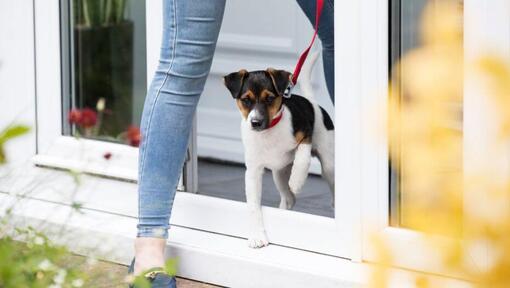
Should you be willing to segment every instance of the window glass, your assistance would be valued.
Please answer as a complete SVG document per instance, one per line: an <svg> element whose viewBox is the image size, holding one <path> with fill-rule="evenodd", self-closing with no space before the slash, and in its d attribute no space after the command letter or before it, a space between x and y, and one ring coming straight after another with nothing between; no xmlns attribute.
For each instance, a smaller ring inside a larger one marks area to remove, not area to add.
<svg viewBox="0 0 510 288"><path fill-rule="evenodd" d="M93 1L81 0L70 0L64 4L67 23L63 29L63 42L64 68L64 94L63 98L65 123L64 134L126 143L137 146L138 142L138 128L147 87L146 65L145 12L145 1L130 0Z"/></svg>
<svg viewBox="0 0 510 288"><path fill-rule="evenodd" d="M410 165L409 154L404 154L404 142L409 135L403 135L401 139L392 143L390 149L400 154L399 160L393 157L389 164L390 174L390 213L389 217L391 226L419 229L418 220L422 224L426 222L426 211L420 211L421 215L416 215L415 207L423 207L424 201L432 201L435 208L444 212L445 217L451 217L455 227L461 229L461 207L452 207L452 201L447 197L461 197L462 189L451 189L455 195L445 195L433 188L433 182L441 183L441 187L446 187L449 179L457 179L462 170L462 147L457 147L456 154L461 155L447 165L443 165L443 159L420 159L424 161L438 162L434 170L423 173L424 177L418 180L425 183L409 183L408 168L413 165L413 169L420 169L414 165L419 155L412 156L414 163ZM413 101L412 90L417 87L409 87L411 83L418 83L408 80L414 77L422 77L428 73L419 73L416 64L420 63L422 69L433 71L439 66L431 67L437 64L432 61L428 62L422 59L434 59L436 53L443 53L443 43L434 43L434 49L430 49L429 43L423 43L422 25L428 25L422 22L422 16L427 7L431 7L432 15L436 16L436 2L444 0L391 0L390 5L390 75L392 75L392 91L397 91L399 106L402 107ZM438 102L439 107L448 107L449 114L455 116L453 121L449 123L441 123L448 135L462 135L462 95L454 101ZM459 16L463 14L463 0L452 0L453 5L458 5ZM403 123L416 120L404 118L409 114L401 113L399 121ZM453 78L451 83L462 84L455 76L460 76L452 74L448 76ZM415 187L420 185L432 187L428 190ZM462 58L462 46L456 56ZM455 86L456 91L462 94L462 88ZM440 95L431 94L426 97L435 97ZM424 138L432 142L438 139ZM432 113L423 117L434 117ZM438 70L444 71L442 65ZM458 71L462 71L461 63ZM427 227L433 226L428 222ZM444 33L444 31L437 31L437 33ZM444 231L433 231L443 233ZM442 34L438 34L439 39ZM391 125L396 125L393 121Z"/></svg>

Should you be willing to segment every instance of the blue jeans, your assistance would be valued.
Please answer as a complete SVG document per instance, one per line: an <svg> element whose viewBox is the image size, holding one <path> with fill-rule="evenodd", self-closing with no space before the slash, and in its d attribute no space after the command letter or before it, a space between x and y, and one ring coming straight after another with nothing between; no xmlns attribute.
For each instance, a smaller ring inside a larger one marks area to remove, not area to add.
<svg viewBox="0 0 510 288"><path fill-rule="evenodd" d="M142 138L139 155L139 217L137 237L168 238L169 221L176 189L183 165L194 113L209 73L224 12L225 0L163 0L163 13L164 25L159 64L149 89L144 105L141 123Z"/></svg>
<svg viewBox="0 0 510 288"><path fill-rule="evenodd" d="M331 100L334 104L334 30L334 0L325 0L320 20L318 33L322 46L323 68L327 87ZM313 26L315 26L316 6L316 1L312 0L297 0L297 2Z"/></svg>

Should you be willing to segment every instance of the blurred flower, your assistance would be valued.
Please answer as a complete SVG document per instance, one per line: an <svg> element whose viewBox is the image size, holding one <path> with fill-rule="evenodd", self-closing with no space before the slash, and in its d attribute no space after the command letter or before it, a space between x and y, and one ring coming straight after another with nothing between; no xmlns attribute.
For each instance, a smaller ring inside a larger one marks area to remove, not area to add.
<svg viewBox="0 0 510 288"><path fill-rule="evenodd" d="M128 141L129 145L137 147L140 145L141 137L140 129L137 127L132 125L130 126L129 126L126 133L126 137Z"/></svg>
<svg viewBox="0 0 510 288"><path fill-rule="evenodd" d="M45 271L53 269L55 267L52 262L47 259L45 259L39 263L38 266L39 269Z"/></svg>
<svg viewBox="0 0 510 288"><path fill-rule="evenodd" d="M64 283L67 273L67 271L63 269L59 269L57 273L53 279L54 283L60 285L63 283Z"/></svg>
<svg viewBox="0 0 510 288"><path fill-rule="evenodd" d="M44 238L39 236L37 236L36 238L35 236L34 243L34 244L39 245L43 245L45 242Z"/></svg>
<svg viewBox="0 0 510 288"><path fill-rule="evenodd" d="M108 160L112 157L112 153L111 152L107 152L103 154L103 158L107 160Z"/></svg>
<svg viewBox="0 0 510 288"><path fill-rule="evenodd" d="M103 112L105 108L105 98L100 98L97 103L96 106L96 110L99 112Z"/></svg>
<svg viewBox="0 0 510 288"><path fill-rule="evenodd" d="M70 124L74 124L78 125L80 123L81 119L81 110L77 109L73 109L69 111L68 116L68 120Z"/></svg>
<svg viewBox="0 0 510 288"><path fill-rule="evenodd" d="M422 45L404 56L394 70L388 104L388 132L392 164L399 175L400 197L405 197L405 201L400 200L398 210L400 218L397 226L420 231L426 245L438 254L427 256L426 262L435 261L437 269L458 275L471 281L474 287L510 287L510 183L506 170L493 161L485 165L482 161L474 167L470 162L464 170L465 147L463 109L464 85L467 79L475 84L475 93L491 110L490 120L477 110L477 121L490 121L492 131L484 131L482 141L475 143L487 149L483 155L476 155L481 159L506 158L510 139L510 60L487 55L483 56L472 63L463 61L462 14L457 1L429 1L422 20ZM391 255L391 242L385 243L384 235L378 235L370 245L377 251L380 267L372 275L371 287L391 287L389 266L395 266L395 255ZM416 276L413 287L448 287L431 284L426 277ZM450 244L429 235L442 236L441 240L448 239ZM505 176L497 175L498 170L502 170Z"/></svg>
<svg viewBox="0 0 510 288"><path fill-rule="evenodd" d="M75 287L82 287L84 283L84 280L79 278L72 281L72 286Z"/></svg>
<svg viewBox="0 0 510 288"><path fill-rule="evenodd" d="M89 108L85 108L81 110L81 116L80 120L78 124L83 127L86 128L90 128L94 126L96 124L97 120L97 113L93 110Z"/></svg>

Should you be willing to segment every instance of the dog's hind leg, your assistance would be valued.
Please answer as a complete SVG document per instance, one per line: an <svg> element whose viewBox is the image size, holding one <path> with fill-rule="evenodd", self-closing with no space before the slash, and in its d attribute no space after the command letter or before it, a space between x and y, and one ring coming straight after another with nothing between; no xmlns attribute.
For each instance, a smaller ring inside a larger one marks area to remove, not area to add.
<svg viewBox="0 0 510 288"><path fill-rule="evenodd" d="M289 186L292 193L297 194L299 193L306 181L308 174L311 161L311 155L312 145L308 143L302 143L297 146L289 180Z"/></svg>
<svg viewBox="0 0 510 288"><path fill-rule="evenodd" d="M317 155L321 164L322 173L322 177L326 180L330 188L332 195L332 204L334 208L335 196L335 181L334 176L335 178L334 167L334 153L331 151L326 151L322 150L324 151L319 151L318 155Z"/></svg>
<svg viewBox="0 0 510 288"><path fill-rule="evenodd" d="M281 198L279 209L292 209L295 203L295 196L291 191L289 187L289 181L291 173L292 165L293 164L289 164L289 165L281 169L277 170L276 169L272 171L273 177L274 182L280 194Z"/></svg>

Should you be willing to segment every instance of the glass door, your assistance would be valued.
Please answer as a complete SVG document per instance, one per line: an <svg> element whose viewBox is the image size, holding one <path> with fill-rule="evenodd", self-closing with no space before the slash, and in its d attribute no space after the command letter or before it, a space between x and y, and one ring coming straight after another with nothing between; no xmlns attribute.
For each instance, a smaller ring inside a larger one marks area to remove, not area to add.
<svg viewBox="0 0 510 288"><path fill-rule="evenodd" d="M172 216L172 223L245 238L249 228L246 208L244 150L240 135L241 116L237 106L222 81L222 76L241 69L254 70L264 70L270 67L292 71L300 52L307 44L313 32L311 25L295 1L239 3L227 1L223 22L210 74L199 104L184 174L185 192L176 195L176 211L183 211ZM326 181L320 177L320 166L315 158L303 192L298 196L295 207L291 210L279 209L280 197L269 170L264 173L262 200L264 219L270 243L340 256L348 258L349 245L341 245L350 237L341 238L341 223L349 220L335 217L332 194ZM161 28L161 4L157 1L147 3L147 71L150 76L157 65ZM326 89L321 61L318 60L312 81L319 102L334 119L334 109ZM258 16L257 21L246 21L238 12L248 9ZM281 19L278 11L288 11L289 18ZM267 12L266 5L276 5L275 9ZM348 233L347 224L343 230ZM273 24L278 19L278 25ZM299 94L299 87L295 92Z"/></svg>

